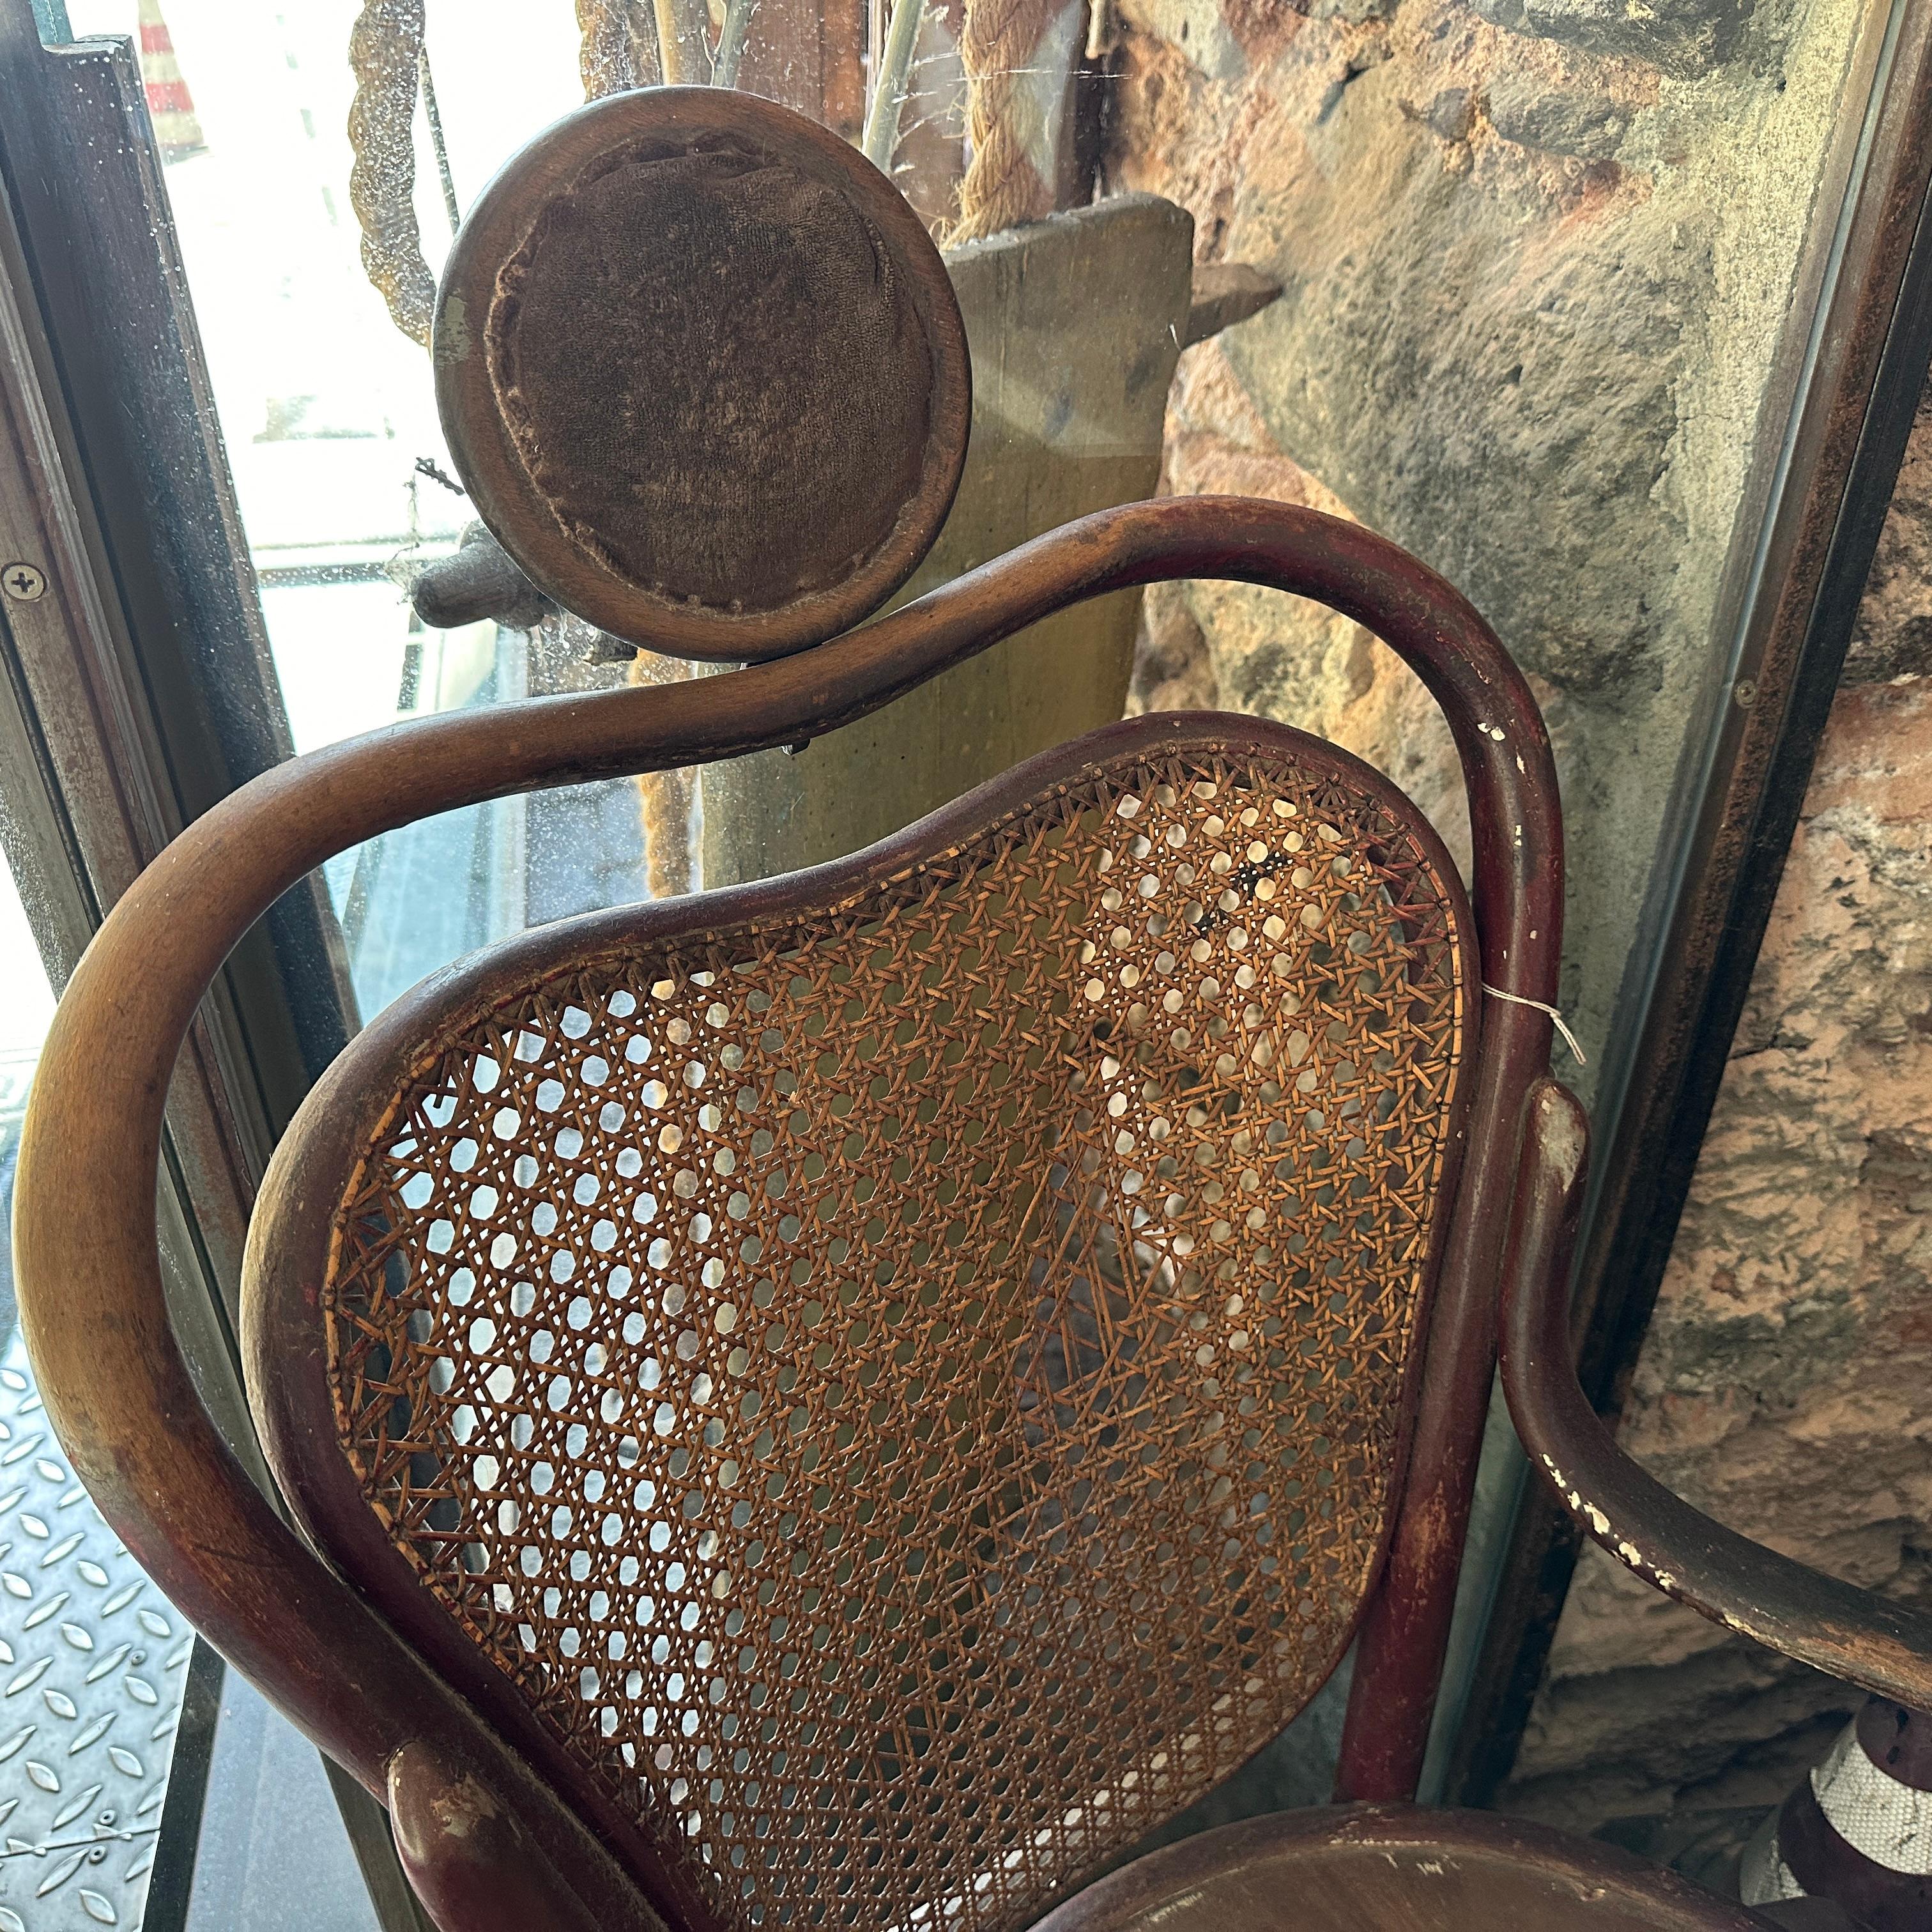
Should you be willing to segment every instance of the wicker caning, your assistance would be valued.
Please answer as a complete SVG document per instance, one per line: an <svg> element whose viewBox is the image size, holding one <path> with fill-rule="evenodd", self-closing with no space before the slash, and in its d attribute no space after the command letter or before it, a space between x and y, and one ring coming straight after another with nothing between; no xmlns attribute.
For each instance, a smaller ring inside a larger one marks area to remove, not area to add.
<svg viewBox="0 0 1932 1932"><path fill-rule="evenodd" d="M519 1690L544 1729L731 1925L1011 1928L1242 1762L1319 1686L1348 1638L1381 1552L1400 1467L1415 1340L1467 1058L1466 909L1436 846L1396 795L1330 747L1228 731L1115 751L882 881L876 874L819 908L565 952L430 1031L350 1176L321 1297L338 1432L356 1480L430 1596Z"/></svg>

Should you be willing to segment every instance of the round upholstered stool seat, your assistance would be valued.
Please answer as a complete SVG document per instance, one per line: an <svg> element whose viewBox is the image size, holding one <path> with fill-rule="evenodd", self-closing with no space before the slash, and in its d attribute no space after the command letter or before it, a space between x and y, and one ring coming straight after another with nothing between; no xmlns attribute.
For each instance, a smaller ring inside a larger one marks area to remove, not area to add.
<svg viewBox="0 0 1932 1932"><path fill-rule="evenodd" d="M1486 1813L1354 1804L1303 1810L1242 1821L1166 1846L1100 1880L1040 1921L1034 1932L1767 1932L1774 1923L1678 1876L1602 1843Z"/></svg>

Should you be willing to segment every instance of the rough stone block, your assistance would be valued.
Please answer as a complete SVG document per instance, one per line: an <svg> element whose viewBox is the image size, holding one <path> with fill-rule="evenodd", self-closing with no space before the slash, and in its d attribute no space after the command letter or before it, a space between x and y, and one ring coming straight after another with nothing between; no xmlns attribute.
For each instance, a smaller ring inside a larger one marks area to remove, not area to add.
<svg viewBox="0 0 1932 1932"><path fill-rule="evenodd" d="M1544 37L1595 52L1651 61L1669 71L1702 74L1732 57L1746 28L1749 9L1738 0L1474 0L1479 11L1497 25L1518 32Z"/></svg>

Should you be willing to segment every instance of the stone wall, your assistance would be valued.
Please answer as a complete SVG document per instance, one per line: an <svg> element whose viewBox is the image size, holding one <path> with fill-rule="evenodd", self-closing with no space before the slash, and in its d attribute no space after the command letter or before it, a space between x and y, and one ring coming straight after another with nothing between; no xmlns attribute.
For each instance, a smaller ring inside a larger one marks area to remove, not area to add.
<svg viewBox="0 0 1932 1932"><path fill-rule="evenodd" d="M1774 340L1792 304L1793 273L1848 60L1850 0L1312 0L1306 14L1272 0L1118 0L1107 184L1154 189L1190 208L1202 257L1256 262L1284 284L1276 306L1184 358L1172 426L1170 488L1240 488L1352 513L1415 550L1472 596L1560 712L1572 860L1568 1006L1587 1043L1604 1036L1686 725L1708 681L1713 609ZM1156 599L1145 683L1211 670L1227 700L1328 729L1382 764L1416 763L1416 707L1388 658L1349 628L1255 591L1202 586Z"/></svg>
<svg viewBox="0 0 1932 1932"><path fill-rule="evenodd" d="M1932 392L1915 433L1636 1381L1622 1439L1654 1473L1722 1521L1844 1577L1932 1604ZM1505 1804L1535 1815L1594 1826L1617 1816L1772 1802L1858 1700L1843 1687L1761 1652L1646 1590L1592 1546L1579 1569Z"/></svg>
<svg viewBox="0 0 1932 1932"><path fill-rule="evenodd" d="M1169 419L1168 488L1258 493L1360 518L1415 550L1470 594L1532 676L1553 726L1572 846L1565 1004L1591 1048L1605 1036L1684 736L1720 662L1712 617L1776 330L1804 301L1793 281L1848 69L1854 9L1836 0L1118 0L1109 182L1169 194L1195 213L1202 256L1258 262L1284 284L1275 308L1183 357ZM1917 1228L1932 1196L1932 425L1920 428L1639 1378L1626 1440L1658 1472L1724 1520L1858 1580L1930 1589L1931 1238ZM1506 1804L1586 1828L1671 1808L1771 1803L1848 1704L1838 1688L1732 1641L1592 1553L1580 1573ZM1446 736L1414 680L1356 626L1253 590L1202 584L1150 592L1136 691L1148 706L1220 702L1288 718L1348 743L1409 788L1453 839L1466 837Z"/></svg>

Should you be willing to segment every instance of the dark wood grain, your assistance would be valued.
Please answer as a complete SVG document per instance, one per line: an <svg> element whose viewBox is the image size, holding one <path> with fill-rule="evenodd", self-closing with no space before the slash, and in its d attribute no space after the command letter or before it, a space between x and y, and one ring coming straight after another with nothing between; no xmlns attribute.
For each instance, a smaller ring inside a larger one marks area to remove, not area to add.
<svg viewBox="0 0 1932 1932"><path fill-rule="evenodd" d="M150 1202L167 1076L200 995L236 938L292 881L332 852L426 813L516 790L704 760L798 740L857 716L1057 608L1124 586L1186 575L1223 576L1316 597L1378 631L1417 669L1445 710L1462 758L1474 831L1474 910L1484 979L1524 1000L1554 998L1561 836L1547 742L1526 687L1475 614L1439 578L1360 528L1282 506L1202 498L1134 506L1084 519L818 650L689 685L565 697L409 723L293 760L247 785L190 827L128 891L78 969L50 1035L24 1142L17 1196L22 1318L54 1425L108 1518L184 1611L332 1754L380 1796L412 1746L435 1746L423 1790L460 1775L514 1820L535 1884L608 1927L704 1922L610 1826L592 1836L545 1776L364 1600L316 1561L248 1484L204 1414L166 1317ZM1525 1439L1558 1471L1594 1531L1650 1580L1736 1629L1916 1706L1932 1702L1932 1623L1829 1582L1711 1526L1619 1456L1576 1389L1556 1277L1584 1157L1580 1114L1546 1075L1550 1020L1532 1007L1490 1000L1483 1016L1465 1176L1451 1214L1414 1423L1410 1470L1382 1582L1364 1628L1342 1772L1346 1789L1412 1789L1439 1666L1493 1352L1496 1282L1514 1263L1505 1372ZM424 1839L424 1886L469 1882ZM1520 1184L1512 1157L1528 1102L1528 1141ZM703 903L642 917L703 918ZM749 890L768 898L802 890L783 882Z"/></svg>
<svg viewBox="0 0 1932 1932"><path fill-rule="evenodd" d="M506 1802L495 1783L493 1764L469 1757L460 1741L420 1738L404 1745L389 1762L386 1806L399 1858L418 1898L439 1926L475 1932L603 1932L606 1922L552 1883L524 1822Z"/></svg>
<svg viewBox="0 0 1932 1932"><path fill-rule="evenodd" d="M420 1654L642 1870L650 1872L653 1892L682 1924L702 1924L709 1916L698 1879L682 1866L661 1872L632 1808L615 1803L600 1773L601 1756L534 1706L530 1684L538 1677L568 1679L572 1674L547 1646L536 1652L519 1644L506 1654L478 1630L475 1598L453 1600L445 1576L424 1574L436 1554L398 1533L393 1498L372 1498L366 1480L367 1439L352 1443L343 1420L347 1388L361 1379L344 1364L328 1338L344 1327L344 1257L364 1216L344 1204L369 1198L370 1154L410 1131L400 1124L397 1097L419 1090L425 1064L446 1057L466 1066L508 1030L534 985L569 987L571 1000L595 1004L589 982L613 974L619 982L646 986L680 958L704 959L728 988L735 976L718 962L775 956L788 962L776 983L809 978L820 943L856 922L883 936L848 961L842 954L836 994L821 981L800 1002L806 1012L823 1012L820 1000L835 996L850 1036L866 1036L874 1023L856 1014L882 986L902 982L922 964L950 976L944 959L908 960L888 953L889 935L912 918L902 896L908 878L933 880L956 870L961 854L976 851L983 861L997 827L1022 850L1031 842L1025 831L1012 831L1016 815L1036 827L1039 800L1057 816L1098 774L1149 771L1185 760L1194 770L1226 766L1305 776L1314 794L1334 801L1339 825L1341 800L1367 800L1378 823L1395 829L1378 838L1376 864L1400 900L1411 908L1404 931L1413 934L1429 892L1440 893L1450 946L1463 974L1475 950L1453 862L1417 808L1386 778L1324 742L1274 722L1221 714L1160 714L1111 725L1028 762L870 850L826 866L710 893L644 905L620 908L533 929L433 975L370 1022L315 1088L265 1178L255 1221L243 1321L244 1358L265 1449L285 1496L316 1543ZM1406 1250L1419 1210L1430 1240L1420 1266L1368 1261L1348 1276L1354 1324L1361 1326L1372 1307L1380 1316L1382 1330L1406 1340L1396 1368L1385 1377L1362 1352L1350 1354L1346 1372L1321 1342L1326 1325L1285 1306L1276 1346L1294 1353L1298 1376L1322 1374L1322 1388L1337 1404L1356 1397L1373 1416L1336 1431L1327 1454L1306 1446L1294 1479L1294 1492L1332 1481L1325 1489L1322 1530L1346 1539L1362 1568L1337 1575L1323 1535L1307 1528L1306 1574L1297 1587L1316 1600L1298 1612L1306 1626L1295 1640L1295 1672L1288 1675L1284 1653L1272 1658L1277 1677L1266 1710L1243 1748L1216 1746L1221 1771L1274 1735L1330 1673L1352 1640L1386 1549L1401 1490L1407 1438L1417 1406L1424 1339L1463 1163L1469 1090L1480 1078L1473 986L1459 978L1464 1051L1454 1066L1439 1070L1440 1084L1412 1081L1414 1048L1388 1046L1404 1037L1400 1014L1429 997L1419 950L1408 982L1390 1012L1372 1011L1364 998L1336 988L1325 1010L1348 1040L1384 1046L1402 1068L1378 1077L1434 1123L1442 1164L1425 1160L1426 1127L1408 1138L1401 1156L1404 1169L1434 1172L1433 1187L1420 1199L1407 1194L1391 1214L1364 1176L1354 1201L1351 1244L1364 1256ZM946 1280L953 1274L981 1282L999 1273L982 1252L996 1234L1042 1242L1038 1230L1026 1234L1026 1212L944 1245L931 1226L928 1178L902 1199L890 1187L869 1192L867 1208L852 1225L874 1214L895 1220L901 1208L922 1209L923 1238L949 1256L946 1270L935 1270L921 1303L955 1338L955 1348L978 1337L965 1310L982 1298L974 1287L949 1294ZM974 1757L986 1738L1016 1729L1058 1736L1078 1736L1089 1753L1100 1736L1121 1734L1091 1706L1097 1701L1090 1686L1078 1699L1083 1720L1060 1721L1043 1668L1027 1692L1013 1690L1002 1710L983 1720L976 1711L946 1706L950 1756ZM1168 1723L1176 1731L1191 1721L1196 1705L1176 1711L1172 1686L1186 1682L1180 1653L1198 1654L1209 1647L1204 1631L1218 1630L1239 1586L1204 1585L1186 1604L1149 1614L1164 1640L1150 1635L1148 1654L1162 1654ZM843 1095L837 1075L814 1074L814 1052L787 1102L788 1110L812 1109L814 1123L803 1138L822 1153L826 1192L808 1216L829 1236L845 1228L836 1203L848 1198L836 1185L843 1163L838 1151L858 1114L818 1112L830 1092ZM875 1385L891 1340L874 1340L871 1352L849 1342L841 1350L836 1370L788 1379L783 1403L801 1422L831 1382L850 1388L855 1382L884 1390L890 1371ZM450 1417L437 1420L433 1395L422 1388L408 1396L390 1392L410 1352L400 1329L387 1333L375 1412L385 1417L406 1406L411 1440L448 1442ZM922 1468L922 1484L970 1495L983 1480L970 1458L1004 1437L1006 1404L992 1404L970 1448L938 1449ZM963 1031L947 1027L931 1006L922 1012L916 1045L905 1049L922 1061L951 1061L948 1048L967 1046L982 1064L1002 1060L982 1016L964 1017ZM751 1762L727 1782L727 1792L799 1780L796 1772L781 1780L770 1762L805 1755L791 1720L774 1715L775 1736L747 1740ZM781 1602L742 1602L734 1644L780 1654L786 1646L771 1634L807 1619L788 1594ZM1057 1142L1028 1146L1023 1125L1014 1128L1015 1170L1025 1198L1036 1198L1040 1175L1055 1161L1074 1162L1079 1143L1068 1136L1064 1115L1074 1109L1048 1109L1060 1124ZM423 1245L440 1208L409 1228L399 1209L382 1210L377 1272L386 1281L390 1256L411 1253L410 1273L436 1265ZM743 1522L718 1526L718 1562L736 1576L754 1567L747 1550L788 1534L746 1502ZM858 1541L862 1520L850 1515L851 1498L837 1494L822 1502L800 1505L796 1530L790 1532L800 1551L828 1532ZM763 1466L755 1438L764 1424L724 1414L706 1435L709 1463L728 1458L747 1470ZM1116 1535L1173 1534L1171 1507L1139 1505L1130 1485L1121 1485L1106 1507ZM844 1636L857 1652L883 1642L896 1625L882 1619L891 1586L882 1577L850 1606L858 1621L843 1624ZM1213 1096L1223 1134L1265 1131L1240 1082L1217 1082L1193 1090L1196 1106ZM1016 930L1004 982L1010 1001L1031 1011L1020 984L1029 965L1056 981L1064 970L1064 934L1054 921L1050 961L1030 960L1026 933ZM842 1817L854 1840L863 1837L850 1782L827 1777L800 1802L809 1802L826 1829ZM896 1056L889 1045L866 1062L876 1108L902 1115L912 1106L913 1094L890 1085ZM844 1310L877 1337L896 1334L886 1311L903 1291L896 1286L869 1296L863 1289ZM749 1120L722 1127L712 1148L736 1142L731 1158L738 1184L759 1191ZM1298 1217L1286 1202L1276 1209L1268 1239L1276 1254L1303 1244L1326 1214ZM550 1172L550 1133L531 1135L528 1150L538 1192L566 1193L578 1177ZM1112 1841L1096 1834L1076 1873L1095 1869L1139 1835L1126 1801ZM669 1175L648 1169L628 1183L605 1169L598 1182L601 1199L614 1200L629 1189L670 1198ZM616 1264L641 1281L655 1278L640 1250L616 1233L598 1264ZM673 1332L641 1331L626 1339L629 1358L670 1356L674 1336L695 1302L673 1324ZM655 1042L646 1059L661 1078L680 1084L667 1062L676 1049L665 1037L663 1015L633 1038ZM1226 1281L1220 1292L1246 1296L1258 1310L1279 1262ZM1182 1384L1160 1365L1151 1330L1134 1354L1136 1372L1156 1378L1178 1400ZM1103 1600L1130 1592L1099 1552L1082 1582ZM784 1330L776 1312L761 1343L748 1308L735 1316L734 1337L741 1338L754 1359ZM500 1463L492 1471L491 1502L518 1497L516 1508L547 1513ZM856 1429L862 1440L844 1453L852 1458L851 1482L862 1490L868 1477L868 1449L880 1446L864 1424L848 1420L841 1434ZM940 1120L932 1131L958 1132L970 1100L950 1102L926 1090ZM1037 916L1051 894L1040 874L1018 859L1017 873L999 872L1001 892L1029 880L1042 897L1034 904ZM1210 1752L1203 1751L1191 1787L1172 1796L1155 1816L1165 1818L1205 1790ZM1243 934L1243 950L1234 956L1270 977L1270 944L1262 934ZM582 1588L612 1592L610 1616L622 1623L623 1592L601 1568L592 1567ZM760 1386L754 1367L732 1386L762 1414L775 1391ZM1061 1443L1058 1455L1078 1456L1096 1472L1106 1460L1100 1441ZM1205 864L1213 845L1197 819L1215 808L1197 805L1195 832L1185 842L1196 864ZM975 900L948 898L949 920L971 932L980 922ZM777 1238L756 1220L735 1223L733 1244L749 1234L769 1252ZM566 1318L557 1310L532 1310L522 1325L561 1333ZM902 1520L899 1532L915 1547L946 1526ZM1368 1484L1345 1472L1358 1457L1387 1471L1388 1484ZM1409 882L1397 848L1420 854L1430 880ZM1048 1058L1059 1065L1088 1022L1077 1019ZM757 1086L767 1077L758 1058L741 1063L734 1079ZM582 1448L592 1461L631 1424L591 1438ZM904 1273L868 1244L869 1263L896 1282ZM407 1321L401 1302L385 1290L382 1304L391 1323ZM446 1468L436 1489L466 1492L465 1478ZM1305 1136L1303 1158L1318 1165L1318 1129ZM923 1705L908 1698L905 1712L922 1724L938 1720ZM1212 1241L1207 1220L1182 1222L1205 1246ZM766 1006L760 1027L784 1024L781 1004ZM1132 1730L1143 1738L1152 1696L1137 1711ZM599 1085L596 1105L618 1102L617 1083ZM746 1805L715 1795L710 1809L743 1813ZM690 1117L678 1129L694 1145L704 1131ZM717 1666L713 1681L722 1694L734 1673ZM540 1450L558 1468L568 1460L560 1449ZM535 1637L547 1627L538 1611L527 1611ZM794 1256L815 1281L828 1270ZM1222 1246L1224 1269L1234 1269L1237 1250ZM1390 1245L1378 1249L1371 1224L1387 1230ZM454 1312L446 1306L430 1318L442 1330ZM674 1444L662 1440L655 1445L658 1460L670 1456ZM1180 1352L1191 1361L1198 1337L1190 1336ZM1350 1046L1328 1042L1335 1057L1350 1057ZM908 1147L915 1173L926 1174L923 1162ZM596 1567L601 1552L586 1545L586 1563ZM680 1773L663 1772L656 1781L660 1789ZM830 1028L820 1036L827 1051L836 1050ZM599 1049L614 1060L621 1057L613 1042ZM650 1116L654 1128L671 1120L670 1112ZM487 1281L490 1270L479 1258L475 1273ZM1287 1405L1278 1404L1276 1420L1289 1420ZM1201 1394L1198 1401L1211 1410L1216 1397ZM1145 971L1160 942L1148 942ZM926 1401L938 1405L944 1391L929 1391ZM1010 1101L1022 1082L1000 1089ZM577 1100L568 1096L557 1103L566 1113ZM510 1325L508 1312L498 1310L498 1326ZM350 1324L366 1333L359 1310ZM778 1911L778 1900L766 1899L768 1916ZM1035 1748L1049 1754L1059 1748L1045 1742Z"/></svg>
<svg viewBox="0 0 1932 1932"><path fill-rule="evenodd" d="M674 86L615 94L566 116L522 150L478 198L453 245L438 292L434 355L439 405L453 460L484 524L538 590L616 637L685 658L737 663L766 660L832 637L878 609L914 570L944 524L962 475L970 416L970 374L959 309L940 254L899 192L854 148L806 116L744 92ZM678 272L642 275L638 261L658 231L588 197L606 193L616 172L674 162L679 179L754 161L760 197L782 195L785 181L837 198L855 224L806 248L778 245L786 207L741 244L736 218L674 223ZM917 372L865 362L814 373L813 410L771 421L785 372L841 320L808 296L832 272L848 299L909 304L923 352ZM824 461L843 466L843 484L802 482L796 500L766 506L761 528L728 509L652 497L641 511L616 482L616 466L685 464L684 440L701 431L729 453L683 488L736 479L757 495L768 472L797 467L818 441ZM598 225L592 256L613 262L608 278L584 272L566 278L586 309L575 340L540 329L523 353L550 386L506 377L506 343L543 257L585 222ZM753 566L779 538L804 545L812 564L794 590L711 588L687 561L725 543ZM854 447L844 422L904 382L905 423L923 424L923 442L914 447ZM904 495L864 521L861 554L849 556L833 533L850 496L904 470ZM601 410L616 411L607 447L586 452L572 424L552 420L560 393L576 394L598 434ZM654 442L650 404L689 383L687 436ZM663 552L664 580L647 583L627 558L640 545ZM594 531L560 499L559 491L594 503ZM722 275L742 299L718 305L706 291ZM658 303L652 323L629 326L647 294Z"/></svg>

